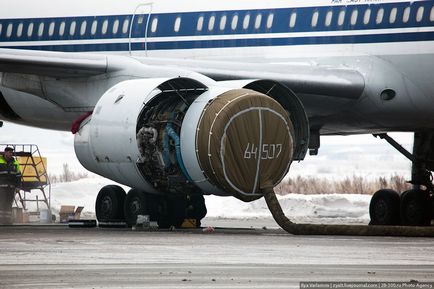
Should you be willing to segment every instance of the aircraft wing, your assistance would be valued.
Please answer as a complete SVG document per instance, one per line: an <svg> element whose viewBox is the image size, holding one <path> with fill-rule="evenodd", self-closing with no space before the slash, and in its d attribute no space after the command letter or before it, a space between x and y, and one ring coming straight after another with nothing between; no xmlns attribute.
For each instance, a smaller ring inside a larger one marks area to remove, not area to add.
<svg viewBox="0 0 434 289"><path fill-rule="evenodd" d="M200 73L218 81L227 80L256 79L270 79L284 84L298 94L346 99L358 99L361 95L365 87L365 83L364 76L358 71L353 69L324 66L319 66L308 61L302 62L294 62L278 64L262 63L249 63L213 61L148 58L141 58L141 62L151 65L167 65L180 67L187 70L191 70Z"/></svg>
<svg viewBox="0 0 434 289"><path fill-rule="evenodd" d="M43 76L59 77L90 76L106 73L108 70L108 62L106 56L98 54L82 54L59 52L31 51L27 50L5 49L0 49L0 72L6 72L28 74Z"/></svg>
<svg viewBox="0 0 434 289"><path fill-rule="evenodd" d="M239 63L231 62L150 58L137 58L144 64L160 67L164 66L197 72L218 81L223 80L252 79L269 79L281 82L297 93L328 96L337 98L354 99L359 98L364 88L364 77L356 70L328 67L321 67L304 63L272 64ZM23 74L29 74L59 78L66 77L84 77L102 74L128 68L119 66L119 62L109 62L110 56L100 54L57 52L35 51L10 49L0 49L0 72L9 72ZM173 68L168 74L173 75ZM125 61L125 66L129 64L129 61ZM159 75L163 74L159 71Z"/></svg>
<svg viewBox="0 0 434 289"><path fill-rule="evenodd" d="M356 70L345 68L315 65L310 62L272 64L268 63L248 63L226 62L211 60L195 60L143 57L133 57L105 54L36 51L7 49L0 49L0 72L4 73L0 80L2 86L18 91L29 93L51 101L66 110L87 111L94 106L102 94L118 82L129 79L184 76L194 78L204 83L213 79L217 81L232 80L263 79L276 81L285 85L297 94L303 103L309 117L319 117L336 113L345 104L359 99L363 93L365 87L364 76ZM96 80L89 80L96 75L106 75ZM118 71L122 71L122 77L115 76ZM50 78L44 80L38 76L45 76Z"/></svg>

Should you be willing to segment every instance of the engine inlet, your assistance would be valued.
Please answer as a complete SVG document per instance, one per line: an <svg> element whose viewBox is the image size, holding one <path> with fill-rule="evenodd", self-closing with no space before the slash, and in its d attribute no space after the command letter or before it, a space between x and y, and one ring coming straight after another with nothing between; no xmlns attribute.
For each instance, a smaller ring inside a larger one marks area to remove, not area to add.
<svg viewBox="0 0 434 289"><path fill-rule="evenodd" d="M288 172L293 157L293 127L287 111L276 101L261 93L247 89L234 89L226 92L211 101L204 109L197 129L196 140L197 155L201 168L210 182L240 199L246 201L261 197L263 189L275 187Z"/></svg>

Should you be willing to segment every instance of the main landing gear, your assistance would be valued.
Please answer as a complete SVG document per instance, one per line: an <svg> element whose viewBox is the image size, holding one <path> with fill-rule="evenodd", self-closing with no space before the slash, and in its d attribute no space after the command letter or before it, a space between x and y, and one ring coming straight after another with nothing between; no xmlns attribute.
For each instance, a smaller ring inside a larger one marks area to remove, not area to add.
<svg viewBox="0 0 434 289"><path fill-rule="evenodd" d="M127 195L122 187L114 185L107 185L100 190L97 197L95 208L97 218L100 223L121 223L125 222L128 226L132 226L136 224L138 215L148 215L151 221L157 221L159 228L180 227L185 219L195 219L197 227L200 227L201 221L205 216L207 211L203 195L198 194L186 195L154 195L135 188L129 190Z"/></svg>
<svg viewBox="0 0 434 289"><path fill-rule="evenodd" d="M395 225L418 226L429 226L434 218L434 189L432 173L434 170L434 132L415 132L414 137L413 155L407 151L394 140L386 134L373 135L385 140L410 160L412 161L412 180L408 183L412 183L412 189L405 191L400 194L395 191L387 189L382 189L376 192L372 197L369 210L371 219L370 225Z"/></svg>

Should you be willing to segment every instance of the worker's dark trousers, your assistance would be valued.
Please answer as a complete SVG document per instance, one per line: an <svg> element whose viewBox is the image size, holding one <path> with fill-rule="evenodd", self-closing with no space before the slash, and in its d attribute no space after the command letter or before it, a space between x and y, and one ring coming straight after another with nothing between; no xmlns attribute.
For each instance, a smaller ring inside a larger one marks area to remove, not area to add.
<svg viewBox="0 0 434 289"><path fill-rule="evenodd" d="M11 224L12 224L12 204L15 194L15 188L6 188L2 187L1 189L0 187L0 225Z"/></svg>

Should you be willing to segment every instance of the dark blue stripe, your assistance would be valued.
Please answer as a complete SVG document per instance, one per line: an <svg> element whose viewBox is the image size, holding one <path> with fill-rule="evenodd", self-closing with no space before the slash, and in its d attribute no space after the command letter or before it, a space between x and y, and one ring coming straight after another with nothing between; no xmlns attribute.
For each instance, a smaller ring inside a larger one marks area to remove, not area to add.
<svg viewBox="0 0 434 289"><path fill-rule="evenodd" d="M210 40L198 41L158 42L148 43L148 50L162 50L204 48L246 47L263 46L279 46L302 45L317 45L359 43L389 43L398 42L421 41L430 41L434 40L434 32L417 32L413 33L386 34L370 35L344 36L325 36L311 37L277 38L244 39L232 40ZM74 52L103 51L128 51L129 47L129 43L122 43L118 44L112 43L106 44L87 44L32 46L6 47L8 48L55 51ZM144 43L135 43L132 45L134 50L144 50Z"/></svg>
<svg viewBox="0 0 434 289"><path fill-rule="evenodd" d="M241 34L299 32L357 30L414 27L434 27L434 22L430 21L430 11L433 6L433 1L415 1L417 2L369 4L346 6L337 6L252 10L226 11L153 14L150 20L151 25L153 18L158 18L158 30L152 34L149 27L148 37L198 36ZM133 15L102 16L25 19L1 19L2 31L0 35L0 42L63 40L106 39L128 39L129 33L122 33L123 20L127 19L131 21ZM132 38L145 37L147 15L141 24L138 23L139 18L135 17L132 34ZM407 23L402 22L404 7L411 7L411 14ZM354 9L358 9L358 22L353 27L350 23L351 14ZM289 28L289 19L292 12L297 12L297 22L294 28ZM344 25L338 26L337 22L339 11L346 9ZM393 8L397 8L398 13L395 24L389 23L389 17ZM324 26L327 11L333 11L333 19L330 26ZM376 24L375 19L379 9L384 9L383 23ZM260 13L262 14L262 26L258 29L254 28L255 17ZM267 30L266 23L269 13L275 14L272 28ZM315 28L311 26L312 15L315 11L319 12L318 24ZM416 22L416 14L419 7L425 7L422 21ZM177 17L182 17L180 32L174 32L174 23ZM243 29L242 24L244 17L248 13L251 17L248 29ZM371 9L371 17L369 23L365 25L363 21L364 14L367 9ZM204 26L201 32L196 30L197 20L202 16L204 17ZM231 24L232 18L235 14L239 16L237 29L231 30ZM109 20L108 33L104 35L100 32L104 20ZM93 20L98 20L98 29L95 35L90 34ZM73 20L77 23L75 35L71 36L68 31ZM226 26L224 30L219 29L220 20L223 15L227 16ZM119 20L119 32L115 34L111 33L115 19ZM215 25L212 31L207 30L209 19L215 16ZM27 38L27 29L30 23L34 23L33 36ZM80 36L80 29L82 21L87 21L86 33ZM44 23L44 34L40 37L36 34L40 23ZM59 26L64 21L66 27L64 36L59 36ZM48 36L49 26L52 22L56 23L53 36ZM23 33L22 37L17 37L17 30L19 23L23 23ZM12 36L8 38L6 34L7 26L13 24Z"/></svg>

